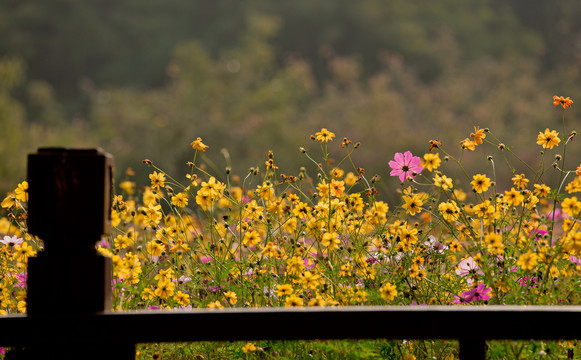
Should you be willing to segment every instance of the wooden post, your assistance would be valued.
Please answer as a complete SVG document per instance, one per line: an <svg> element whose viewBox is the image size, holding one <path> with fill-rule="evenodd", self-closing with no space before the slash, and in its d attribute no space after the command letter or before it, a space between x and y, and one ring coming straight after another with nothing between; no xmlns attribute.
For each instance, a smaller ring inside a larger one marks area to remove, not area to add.
<svg viewBox="0 0 581 360"><path fill-rule="evenodd" d="M459 360L486 360L486 340L479 338L463 338L465 339L460 339L459 344L460 349L459 354Z"/></svg>
<svg viewBox="0 0 581 360"><path fill-rule="evenodd" d="M111 310L112 292L111 284L112 272L111 259L102 256L95 251L95 243L110 232L111 221L110 214L112 199L113 157L99 149L40 148L36 154L30 154L28 158L28 178L29 188L28 227L29 233L37 236L44 242L44 250L36 257L29 259L27 312L29 316L54 316L57 327L59 314L93 314ZM26 348L26 358L60 359L89 358L127 359L134 358L134 345L98 343L99 339L88 340L89 346L74 344L58 344L56 349Z"/></svg>

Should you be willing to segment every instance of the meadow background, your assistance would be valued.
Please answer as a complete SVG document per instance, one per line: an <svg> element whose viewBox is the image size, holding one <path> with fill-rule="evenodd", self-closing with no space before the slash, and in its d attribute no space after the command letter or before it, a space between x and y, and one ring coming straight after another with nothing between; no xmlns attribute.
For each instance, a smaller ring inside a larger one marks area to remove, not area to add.
<svg viewBox="0 0 581 360"><path fill-rule="evenodd" d="M213 148L203 158L219 178L227 165L243 176L249 167L261 165L268 150L274 151L279 166L290 173L304 165L298 149L309 135L324 127L363 144L354 160L369 173L382 175L383 197L398 181L387 177L387 161L398 151L426 152L429 139L438 139L451 148L476 125L503 135L527 162L536 157L539 150L529 142L543 129L560 125L560 116L548 105L555 94L574 97L580 92L581 6L577 1L539 2L504 0L381 1L377 0L217 1L73 1L29 2L1 0L0 9L0 193L11 191L25 176L26 155L41 146L98 146L115 155L118 181L129 166L137 173L137 182L148 183L148 170L140 164L144 157L160 163L168 173L179 173L192 154L189 142L199 136ZM468 154L462 161L468 169L477 168L487 154ZM575 128L578 110L570 109L569 124Z"/></svg>
<svg viewBox="0 0 581 360"><path fill-rule="evenodd" d="M573 193L581 192L578 139L568 132L578 129L579 109L562 95L578 102L581 85L581 3L570 0L556 2L448 0L386 1L373 0L219 1L71 1L34 2L0 0L0 193L10 192L2 202L0 261L0 314L26 313L26 261L43 249L43 243L26 232L26 155L43 146L101 147L115 157L117 186L113 206L113 233L98 242L98 251L114 260L114 310L290 306L466 304L574 304L580 303L581 245L581 203ZM190 345L144 344L138 348L138 359L221 358L355 358L454 359L458 354L455 342L378 340L374 342L208 343ZM489 358L569 358L581 352L579 342L499 342L489 347ZM389 172L416 167L423 157L423 172L404 186Z"/></svg>

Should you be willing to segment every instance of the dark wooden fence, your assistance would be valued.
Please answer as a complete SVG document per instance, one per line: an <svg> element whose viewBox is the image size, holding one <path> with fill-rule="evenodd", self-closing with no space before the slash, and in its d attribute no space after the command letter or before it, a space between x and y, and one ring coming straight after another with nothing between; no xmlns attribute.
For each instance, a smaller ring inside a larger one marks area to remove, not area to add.
<svg viewBox="0 0 581 360"><path fill-rule="evenodd" d="M454 339L460 341L460 359L485 359L485 340L504 339L581 339L581 330L576 326L581 320L581 306L490 306L386 306L323 308L273 308L210 310L202 309L183 312L163 311L109 312L80 315L71 314L59 315L14 315L0 318L0 346L21 346L30 348L28 357L13 358L72 359L134 359L134 344L152 342L264 340L333 339ZM16 352L22 357L27 352Z"/></svg>
<svg viewBox="0 0 581 360"><path fill-rule="evenodd" d="M0 317L0 346L15 348L7 354L8 359L134 359L136 343L160 342L343 339L451 339L460 341L460 359L485 359L487 340L503 339L542 340L581 339L581 331L577 326L581 321L581 306L371 306L320 308L274 308L176 311L139 311L111 312L111 262L93 251L95 241L108 231L111 191L112 157L98 150L40 149L38 153L29 156L28 180L29 184L29 231L45 240L46 249L38 257L29 259L28 310L27 315L12 315Z"/></svg>

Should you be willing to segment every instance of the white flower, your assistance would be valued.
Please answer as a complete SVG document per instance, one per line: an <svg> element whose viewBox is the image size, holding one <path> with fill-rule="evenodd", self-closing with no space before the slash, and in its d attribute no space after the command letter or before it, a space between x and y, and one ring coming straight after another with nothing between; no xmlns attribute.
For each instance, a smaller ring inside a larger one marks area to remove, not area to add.
<svg viewBox="0 0 581 360"><path fill-rule="evenodd" d="M0 240L0 243L2 243L7 246L14 246L19 245L24 242L22 238L19 238L15 235L11 237L9 236L4 236L4 240Z"/></svg>
<svg viewBox="0 0 581 360"><path fill-rule="evenodd" d="M484 275L480 268L477 264L476 261L474 261L472 257L468 257L468 258L463 260L458 264L458 268L456 270L456 274L460 276L464 276L474 274Z"/></svg>

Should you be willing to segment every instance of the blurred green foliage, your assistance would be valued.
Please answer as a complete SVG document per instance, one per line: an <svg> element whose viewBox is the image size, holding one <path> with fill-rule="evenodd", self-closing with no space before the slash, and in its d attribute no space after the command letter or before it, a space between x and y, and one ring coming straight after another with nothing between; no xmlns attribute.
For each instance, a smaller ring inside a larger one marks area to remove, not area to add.
<svg viewBox="0 0 581 360"><path fill-rule="evenodd" d="M551 107L551 95L577 96L581 90L578 58L581 6L572 0L555 3L502 0L383 1L379 0L214 1L56 0L52 2L4 0L0 2L0 158L0 190L9 190L25 176L25 155L40 146L100 146L115 156L119 173L130 166L146 179L140 161L147 156L172 174L181 173L193 153L187 144L199 136L210 146L205 160L219 175L227 165L243 175L250 166L262 166L270 149L282 171L296 173L305 162L297 147L311 148L307 137L325 126L338 135L337 148L343 136L363 143L355 158L370 173L380 173L388 187L387 162L395 152L409 150L421 156L428 149L427 140L438 139L451 148L468 135L474 125L488 127L527 160L537 154L536 134L548 126L560 131L560 113ZM488 153L467 153L464 162L469 166L481 166ZM579 114L574 105L571 118L576 119Z"/></svg>

